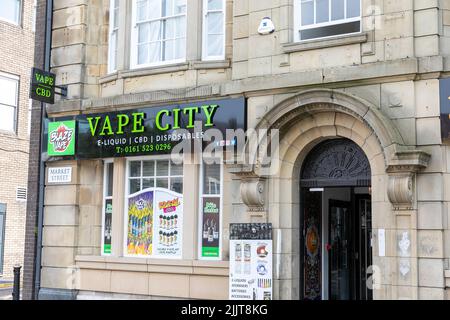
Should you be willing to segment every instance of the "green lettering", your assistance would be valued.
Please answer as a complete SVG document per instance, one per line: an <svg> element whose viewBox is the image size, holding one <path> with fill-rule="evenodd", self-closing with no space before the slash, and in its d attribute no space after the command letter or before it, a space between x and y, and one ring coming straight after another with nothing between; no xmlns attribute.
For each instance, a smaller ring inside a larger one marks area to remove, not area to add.
<svg viewBox="0 0 450 320"><path fill-rule="evenodd" d="M174 109L172 110L173 112L173 125L172 129L178 129L180 128L179 123L179 112L182 110L178 109Z"/></svg>
<svg viewBox="0 0 450 320"><path fill-rule="evenodd" d="M188 128L192 128L194 127L195 113L198 113L198 107L188 107L190 108L185 108L183 111L184 114L188 113L189 114L188 117L189 117L188 126L185 127Z"/></svg>
<svg viewBox="0 0 450 320"><path fill-rule="evenodd" d="M132 114L133 118L133 126L132 133L140 133L145 131L145 127L144 127L143 123L142 123L145 117L145 115L142 111L142 113L134 113Z"/></svg>
<svg viewBox="0 0 450 320"><path fill-rule="evenodd" d="M161 125L161 118L163 114L167 115L168 117L170 114L171 113L167 110L160 110L156 116L155 123L157 128L161 131L165 131L170 129L170 128L169 124L166 124L163 128Z"/></svg>
<svg viewBox="0 0 450 320"><path fill-rule="evenodd" d="M219 105L209 105L211 106L206 105L201 107L204 111L206 116L206 122L205 127L209 127L214 125L213 120L214 115L218 106Z"/></svg>
<svg viewBox="0 0 450 320"><path fill-rule="evenodd" d="M93 135L94 137L97 130L98 123L101 118L102 117L98 116L96 117L95 118L95 122L94 126L92 122L93 118L91 117L87 117L87 118L89 125L92 137Z"/></svg>
<svg viewBox="0 0 450 320"><path fill-rule="evenodd" d="M102 130L100 133L101 136L105 135L105 134L105 130L109 131L106 133L106 135L113 135L114 133L112 129L110 121L109 116L106 116L104 122Z"/></svg>
<svg viewBox="0 0 450 320"><path fill-rule="evenodd" d="M117 115L117 117L118 121L117 130L116 134L123 134L123 128L128 125L129 121L129 117L125 114L121 114Z"/></svg>

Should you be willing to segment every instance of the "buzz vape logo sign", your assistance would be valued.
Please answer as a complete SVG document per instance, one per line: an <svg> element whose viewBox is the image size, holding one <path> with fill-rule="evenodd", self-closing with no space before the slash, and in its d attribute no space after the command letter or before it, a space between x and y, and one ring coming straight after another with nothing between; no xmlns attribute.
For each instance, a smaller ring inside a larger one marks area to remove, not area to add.
<svg viewBox="0 0 450 320"><path fill-rule="evenodd" d="M48 155L51 156L74 155L75 147L75 121L62 121L60 122L55 122L49 123L48 136Z"/></svg>

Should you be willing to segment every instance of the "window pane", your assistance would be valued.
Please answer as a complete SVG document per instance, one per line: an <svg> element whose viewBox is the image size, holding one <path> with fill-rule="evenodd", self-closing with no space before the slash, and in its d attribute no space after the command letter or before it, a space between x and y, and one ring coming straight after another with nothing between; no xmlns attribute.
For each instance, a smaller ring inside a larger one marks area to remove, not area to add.
<svg viewBox="0 0 450 320"><path fill-rule="evenodd" d="M186 36L186 16L182 16L174 19L175 21L175 35L177 38Z"/></svg>
<svg viewBox="0 0 450 320"><path fill-rule="evenodd" d="M223 54L223 35L208 35L207 46L207 50L208 56L222 56Z"/></svg>
<svg viewBox="0 0 450 320"><path fill-rule="evenodd" d="M156 187L164 188L168 189L168 179L166 178L158 178L160 179L156 179Z"/></svg>
<svg viewBox="0 0 450 320"><path fill-rule="evenodd" d="M330 21L329 20L329 0L317 0L316 5L316 23L321 23Z"/></svg>
<svg viewBox="0 0 450 320"><path fill-rule="evenodd" d="M147 44L140 44L142 45L138 45L138 64L144 64L149 62L148 53L149 55L149 45Z"/></svg>
<svg viewBox="0 0 450 320"><path fill-rule="evenodd" d="M204 164L203 167L203 194L220 194L220 164Z"/></svg>
<svg viewBox="0 0 450 320"><path fill-rule="evenodd" d="M156 19L161 17L161 0L149 0L149 5L148 18L151 20Z"/></svg>
<svg viewBox="0 0 450 320"><path fill-rule="evenodd" d="M171 183L170 190L174 191L178 193L183 193L183 178L181 177L177 178L171 178Z"/></svg>
<svg viewBox="0 0 450 320"><path fill-rule="evenodd" d="M161 61L161 43L159 42L154 42L149 45L149 58L148 62L151 63L157 62Z"/></svg>
<svg viewBox="0 0 450 320"><path fill-rule="evenodd" d="M163 39L173 39L175 36L175 23L176 23L175 19L168 19L164 21L164 35Z"/></svg>
<svg viewBox="0 0 450 320"><path fill-rule="evenodd" d="M10 131L14 131L15 125L14 127L15 112L15 108L10 106L0 105L0 129Z"/></svg>
<svg viewBox="0 0 450 320"><path fill-rule="evenodd" d="M114 19L113 17L114 22L113 26L114 28L118 28L118 24L119 16L118 14L119 12L118 8L115 8L114 11Z"/></svg>
<svg viewBox="0 0 450 320"><path fill-rule="evenodd" d="M208 0L208 10L222 10L222 8L223 0Z"/></svg>
<svg viewBox="0 0 450 320"><path fill-rule="evenodd" d="M140 191L140 179L130 179L129 182L129 194L132 194L137 192Z"/></svg>
<svg viewBox="0 0 450 320"><path fill-rule="evenodd" d="M1 5L0 16L1 17L12 22L14 22L17 24L19 23L20 9L20 0L3 0Z"/></svg>
<svg viewBox="0 0 450 320"><path fill-rule="evenodd" d="M5 104L13 106L17 106L17 100L18 82L17 80L11 79L4 77L0 76L0 104Z"/></svg>
<svg viewBox="0 0 450 320"><path fill-rule="evenodd" d="M130 177L140 177L141 175L141 162L139 161L131 161L130 164Z"/></svg>
<svg viewBox="0 0 450 320"><path fill-rule="evenodd" d="M145 43L149 41L149 32L150 24L146 23L143 23L138 25L138 43Z"/></svg>
<svg viewBox="0 0 450 320"><path fill-rule="evenodd" d="M168 160L157 160L156 165L156 176L168 176L168 168L169 164Z"/></svg>
<svg viewBox="0 0 450 320"><path fill-rule="evenodd" d="M149 188L153 188L154 186L154 179L152 178L148 179L144 178L143 181L143 186L142 188L144 189Z"/></svg>
<svg viewBox="0 0 450 320"><path fill-rule="evenodd" d="M113 192L113 165L112 163L108 163L107 166L107 180L106 185L107 183L107 189L106 196L112 196Z"/></svg>
<svg viewBox="0 0 450 320"><path fill-rule="evenodd" d="M154 175L154 161L143 161L143 176L146 177L153 177Z"/></svg>
<svg viewBox="0 0 450 320"><path fill-rule="evenodd" d="M360 0L347 0L347 18L358 17L360 16Z"/></svg>
<svg viewBox="0 0 450 320"><path fill-rule="evenodd" d="M144 21L148 19L148 1L146 0L142 0L144 1L138 1L137 4L137 21ZM153 0L152 2L154 2Z"/></svg>
<svg viewBox="0 0 450 320"><path fill-rule="evenodd" d="M174 0L162 0L163 6L163 11L162 16L170 16L174 14L173 10Z"/></svg>
<svg viewBox="0 0 450 320"><path fill-rule="evenodd" d="M149 30L148 41L153 41L160 40L161 38L161 31L160 33L161 27L161 22L159 21L155 21L157 22L151 22L149 25Z"/></svg>
<svg viewBox="0 0 450 320"><path fill-rule="evenodd" d="M345 17L345 10L344 6L345 4L345 0L332 0L332 7L331 16L331 20L337 20L344 19Z"/></svg>
<svg viewBox="0 0 450 320"><path fill-rule="evenodd" d="M116 69L116 65L117 45L117 31L116 31L112 33L110 37L109 56L109 71L113 71Z"/></svg>
<svg viewBox="0 0 450 320"><path fill-rule="evenodd" d="M173 176L179 176L183 175L183 164L176 164L172 162L171 163L171 169L170 167L171 172L170 175Z"/></svg>
<svg viewBox="0 0 450 320"><path fill-rule="evenodd" d="M207 29L208 27L207 33L210 34L222 34L223 32L223 23L224 25L223 18L223 14L214 12L215 13L210 13L208 14L207 23Z"/></svg>
<svg viewBox="0 0 450 320"><path fill-rule="evenodd" d="M313 1L309 1L307 2L303 2L301 5L301 25L304 26L309 25L314 23L314 3Z"/></svg>
<svg viewBox="0 0 450 320"><path fill-rule="evenodd" d="M186 0L175 0L175 5L174 14L181 14L186 13Z"/></svg>
<svg viewBox="0 0 450 320"><path fill-rule="evenodd" d="M164 60L174 60L175 58L174 52L175 46L175 40L168 40L164 42Z"/></svg>
<svg viewBox="0 0 450 320"><path fill-rule="evenodd" d="M175 41L175 54L174 58L177 59L181 59L185 57L186 43L186 39L184 38L180 38Z"/></svg>

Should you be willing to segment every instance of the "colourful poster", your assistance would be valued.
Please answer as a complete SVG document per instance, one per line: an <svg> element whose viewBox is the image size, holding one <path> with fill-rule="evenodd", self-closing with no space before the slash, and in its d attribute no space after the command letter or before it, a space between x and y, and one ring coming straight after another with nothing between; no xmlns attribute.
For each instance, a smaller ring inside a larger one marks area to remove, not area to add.
<svg viewBox="0 0 450 320"><path fill-rule="evenodd" d="M111 246L112 232L111 234L112 228L112 199L107 199L105 202L104 224L103 245L103 254L111 254Z"/></svg>
<svg viewBox="0 0 450 320"><path fill-rule="evenodd" d="M74 119L70 121L50 122L48 125L48 138L47 151L49 156L67 156L75 154L75 129L76 123Z"/></svg>
<svg viewBox="0 0 450 320"><path fill-rule="evenodd" d="M128 199L128 210L127 255L141 255L146 256L152 254L153 227L154 197L154 191L146 189L136 194Z"/></svg>
<svg viewBox="0 0 450 320"><path fill-rule="evenodd" d="M220 233L220 197L204 197L202 203L202 237L201 246L202 244L201 253L202 257L212 257L216 258L219 257Z"/></svg>
<svg viewBox="0 0 450 320"><path fill-rule="evenodd" d="M164 258L182 258L182 234L183 212L183 195L166 189L156 188L155 191L155 225L153 238L154 248L153 256Z"/></svg>

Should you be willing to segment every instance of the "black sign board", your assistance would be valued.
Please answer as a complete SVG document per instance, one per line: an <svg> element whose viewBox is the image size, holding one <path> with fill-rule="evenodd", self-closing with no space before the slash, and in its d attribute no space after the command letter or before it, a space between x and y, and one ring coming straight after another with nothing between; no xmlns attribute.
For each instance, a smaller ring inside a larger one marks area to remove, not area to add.
<svg viewBox="0 0 450 320"><path fill-rule="evenodd" d="M53 73L47 72L36 68L32 68L31 80L30 93L30 98L39 101L44 102L50 104L54 104L54 100L55 90L54 92L56 75Z"/></svg>
<svg viewBox="0 0 450 320"><path fill-rule="evenodd" d="M272 240L272 223L230 223L230 240Z"/></svg>
<svg viewBox="0 0 450 320"><path fill-rule="evenodd" d="M217 129L222 135L223 139L219 141L213 141L227 146L236 144L236 140L227 140L227 130L245 129L246 116L245 97L238 98L177 104L166 106L154 106L108 113L79 115L71 118L51 119L54 123L65 120L76 120L76 159L120 157L146 155L167 154L179 143L187 140L192 143L196 140L201 142L204 146L204 133L209 129ZM201 132L194 126L201 122Z"/></svg>

